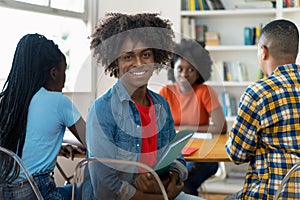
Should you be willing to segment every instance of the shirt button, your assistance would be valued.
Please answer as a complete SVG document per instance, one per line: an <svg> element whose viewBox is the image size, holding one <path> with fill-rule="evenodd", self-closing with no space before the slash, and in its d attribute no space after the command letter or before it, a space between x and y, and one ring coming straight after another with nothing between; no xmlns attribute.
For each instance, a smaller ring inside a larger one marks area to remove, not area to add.
<svg viewBox="0 0 300 200"><path fill-rule="evenodd" d="M141 145L139 144L135 145L138 147Z"/></svg>
<svg viewBox="0 0 300 200"><path fill-rule="evenodd" d="M140 125L137 125L137 128L140 128Z"/></svg>

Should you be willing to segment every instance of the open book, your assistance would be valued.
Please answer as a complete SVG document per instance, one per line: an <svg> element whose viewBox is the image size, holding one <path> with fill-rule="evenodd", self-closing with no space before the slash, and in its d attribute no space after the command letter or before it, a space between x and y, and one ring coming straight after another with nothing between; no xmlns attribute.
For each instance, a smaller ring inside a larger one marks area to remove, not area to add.
<svg viewBox="0 0 300 200"><path fill-rule="evenodd" d="M169 143L163 152L157 163L154 167L154 169L159 175L164 173L169 167L169 166L177 157L179 155L186 144L192 136L194 133L194 131L190 130L181 130L183 131L179 131L175 136Z"/></svg>

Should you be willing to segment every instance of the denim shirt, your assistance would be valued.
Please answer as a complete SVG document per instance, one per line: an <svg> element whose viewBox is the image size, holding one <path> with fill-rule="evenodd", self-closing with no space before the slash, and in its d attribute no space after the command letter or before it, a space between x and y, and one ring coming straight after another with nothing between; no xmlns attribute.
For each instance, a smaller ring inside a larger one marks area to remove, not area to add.
<svg viewBox="0 0 300 200"><path fill-rule="evenodd" d="M87 141L88 157L109 158L122 160L139 161L142 141L142 130L139 112L135 104L119 79L116 84L103 95L95 100L89 111L87 122L87 130L86 137ZM174 123L168 103L162 96L150 90L147 91L155 107L158 134L157 149L157 157L159 157L164 149L164 148L175 135ZM131 184L133 183L134 177L133 173L126 173L122 174L118 173L115 177L114 182L110 179L106 184L106 186L115 196L111 198L122 199L130 199L134 194L136 190ZM185 162L181 154L171 165L170 170L178 172L181 182L187 178L187 170L185 167Z"/></svg>

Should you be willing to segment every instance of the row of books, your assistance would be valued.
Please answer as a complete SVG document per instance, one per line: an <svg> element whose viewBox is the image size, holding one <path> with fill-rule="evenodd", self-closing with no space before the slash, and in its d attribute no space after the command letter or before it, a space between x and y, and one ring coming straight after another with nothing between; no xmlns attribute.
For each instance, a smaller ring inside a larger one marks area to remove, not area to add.
<svg viewBox="0 0 300 200"><path fill-rule="evenodd" d="M283 8L298 7L300 7L300 0L283 0Z"/></svg>
<svg viewBox="0 0 300 200"><path fill-rule="evenodd" d="M208 30L208 27L205 25L200 23L200 19L199 18L189 17L182 17L181 20L181 32L185 38L186 37L196 40L200 42L205 42L205 34Z"/></svg>
<svg viewBox="0 0 300 200"><path fill-rule="evenodd" d="M260 35L262 27L262 24L259 25L261 26L253 27L244 27L244 45L253 45L258 44L258 42Z"/></svg>
<svg viewBox="0 0 300 200"><path fill-rule="evenodd" d="M236 116L237 112L238 104L236 98L231 94L227 92L222 92L221 95L221 102L223 110L225 117L232 117Z"/></svg>
<svg viewBox="0 0 300 200"><path fill-rule="evenodd" d="M182 0L182 10L196 11L197 10L216 10L225 9L223 3L222 4L221 0Z"/></svg>
<svg viewBox="0 0 300 200"><path fill-rule="evenodd" d="M249 81L247 69L245 65L239 61L234 62L220 61L216 61L218 62L214 62L212 71L211 80L211 81L215 81L219 82L224 81L233 81L238 82Z"/></svg>
<svg viewBox="0 0 300 200"><path fill-rule="evenodd" d="M237 9L260 9L271 8L275 8L276 6L276 1L266 0L259 0L261 1L253 0L246 0L235 3L235 7Z"/></svg>

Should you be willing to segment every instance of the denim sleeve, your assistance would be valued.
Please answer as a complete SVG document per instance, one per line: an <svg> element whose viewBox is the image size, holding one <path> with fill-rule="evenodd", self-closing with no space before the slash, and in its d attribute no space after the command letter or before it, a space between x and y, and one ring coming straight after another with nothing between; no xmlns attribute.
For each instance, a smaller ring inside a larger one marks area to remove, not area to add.
<svg viewBox="0 0 300 200"><path fill-rule="evenodd" d="M87 121L86 130L87 149L88 153L88 157L105 158L116 159L116 146L113 142L114 128L115 127L114 120L110 116L110 105L105 105L104 101L100 103L94 103L90 109ZM102 180L101 184L106 186L107 192L114 193L115 197L126 200L131 198L135 193L135 188L127 182L121 180L117 175L117 170L113 167L109 166L109 167L103 165L90 172L94 177L98 177L98 180Z"/></svg>
<svg viewBox="0 0 300 200"><path fill-rule="evenodd" d="M180 161L176 160L171 164L171 165L169 170L172 171L174 171L178 173L179 177L179 182L185 181L186 180L188 176L188 172L186 166L181 163Z"/></svg>

